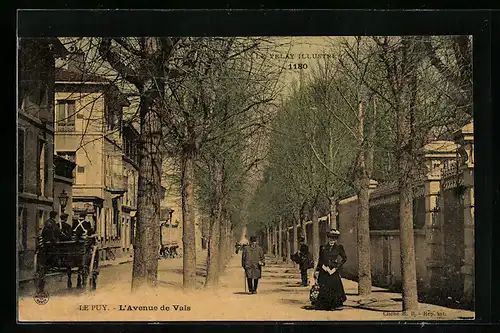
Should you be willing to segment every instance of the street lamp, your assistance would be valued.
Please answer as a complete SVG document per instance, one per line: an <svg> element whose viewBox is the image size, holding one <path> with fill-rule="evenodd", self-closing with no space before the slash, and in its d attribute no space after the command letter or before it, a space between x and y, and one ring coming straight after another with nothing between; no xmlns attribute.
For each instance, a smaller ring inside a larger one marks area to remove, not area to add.
<svg viewBox="0 0 500 333"><path fill-rule="evenodd" d="M65 190L63 189L61 193L58 198L59 198L61 209L61 210L64 214L65 211L65 208L67 204L69 197Z"/></svg>

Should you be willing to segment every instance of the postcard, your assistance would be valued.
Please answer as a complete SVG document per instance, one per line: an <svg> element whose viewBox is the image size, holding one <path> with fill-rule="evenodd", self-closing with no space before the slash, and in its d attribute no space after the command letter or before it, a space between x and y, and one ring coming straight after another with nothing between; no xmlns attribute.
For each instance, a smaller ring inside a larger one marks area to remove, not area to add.
<svg viewBox="0 0 500 333"><path fill-rule="evenodd" d="M276 36L206 37L74 37L18 38L18 185L17 286L19 322L98 321L314 321L461 320L474 318L474 143L472 89L472 36L441 35L435 36Z"/></svg>

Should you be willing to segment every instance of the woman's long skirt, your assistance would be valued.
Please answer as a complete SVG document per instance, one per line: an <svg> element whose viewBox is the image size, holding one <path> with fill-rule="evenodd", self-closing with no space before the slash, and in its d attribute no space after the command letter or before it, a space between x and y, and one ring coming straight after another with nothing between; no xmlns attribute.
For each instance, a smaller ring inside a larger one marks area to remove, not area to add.
<svg viewBox="0 0 500 333"><path fill-rule="evenodd" d="M321 271L318 277L319 292L317 304L319 308L326 309L332 309L341 307L347 299L341 279L340 275L337 271L331 275L325 272Z"/></svg>

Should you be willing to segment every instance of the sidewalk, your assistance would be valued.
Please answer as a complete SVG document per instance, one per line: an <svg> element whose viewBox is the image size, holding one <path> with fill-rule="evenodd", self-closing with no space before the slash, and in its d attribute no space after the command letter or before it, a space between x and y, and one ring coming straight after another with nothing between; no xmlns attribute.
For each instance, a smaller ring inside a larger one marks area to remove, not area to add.
<svg viewBox="0 0 500 333"><path fill-rule="evenodd" d="M379 320L391 320L403 318L407 320L414 320L418 317L427 320L474 319L474 312L465 310L453 309L431 304L424 303L420 303L419 310L414 313L402 314L402 294L388 291L387 289L373 286L371 295L367 298L363 298L357 295L358 286L357 282L350 280L342 279L345 291L347 295L347 300L344 304L344 310L349 311L358 310L360 315L359 318L351 320L367 320L367 316L372 316L374 312L380 317ZM310 307L308 297L310 287L300 287L300 274L297 265L287 264L282 262L278 262L275 258L270 257L265 259L269 264L264 268L263 273L262 285L271 284L279 285L278 290L292 297L283 298L283 300L303 306L305 309ZM267 279L272 280L267 283ZM265 290L266 294L270 290Z"/></svg>

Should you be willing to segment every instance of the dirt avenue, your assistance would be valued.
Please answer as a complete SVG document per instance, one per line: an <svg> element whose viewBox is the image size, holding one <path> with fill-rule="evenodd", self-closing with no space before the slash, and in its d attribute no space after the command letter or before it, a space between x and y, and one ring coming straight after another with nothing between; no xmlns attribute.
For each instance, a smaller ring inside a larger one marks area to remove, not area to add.
<svg viewBox="0 0 500 333"><path fill-rule="evenodd" d="M233 254L217 290L202 290L203 275L203 264L198 264L198 290L191 292L182 292L182 258L160 260L157 292L153 295L135 295L125 290L130 290L131 263L106 267L102 269L99 279L100 288L90 294L80 293L76 290L67 291L57 277L47 283L47 290L52 300L44 305L37 305L31 296L32 291L29 285L21 291L19 305L19 318L23 321L49 320L60 321L85 321L89 320L110 321L134 321L141 320L166 321L243 320L248 321L271 320L287 320L302 321L331 320L335 321L354 320L442 320L469 319L475 315L472 311L452 309L421 303L420 309L413 314L401 312L400 294L392 293L374 287L375 299L370 300L370 304L359 304L358 299L356 282L343 279L348 299L341 311L312 311L308 297L309 287L301 287L299 269L288 264L275 264L268 258L269 263L264 267L258 295L248 295L244 289L244 280L240 254ZM204 257L207 253L200 253L200 257ZM255 300L260 306L255 306Z"/></svg>

